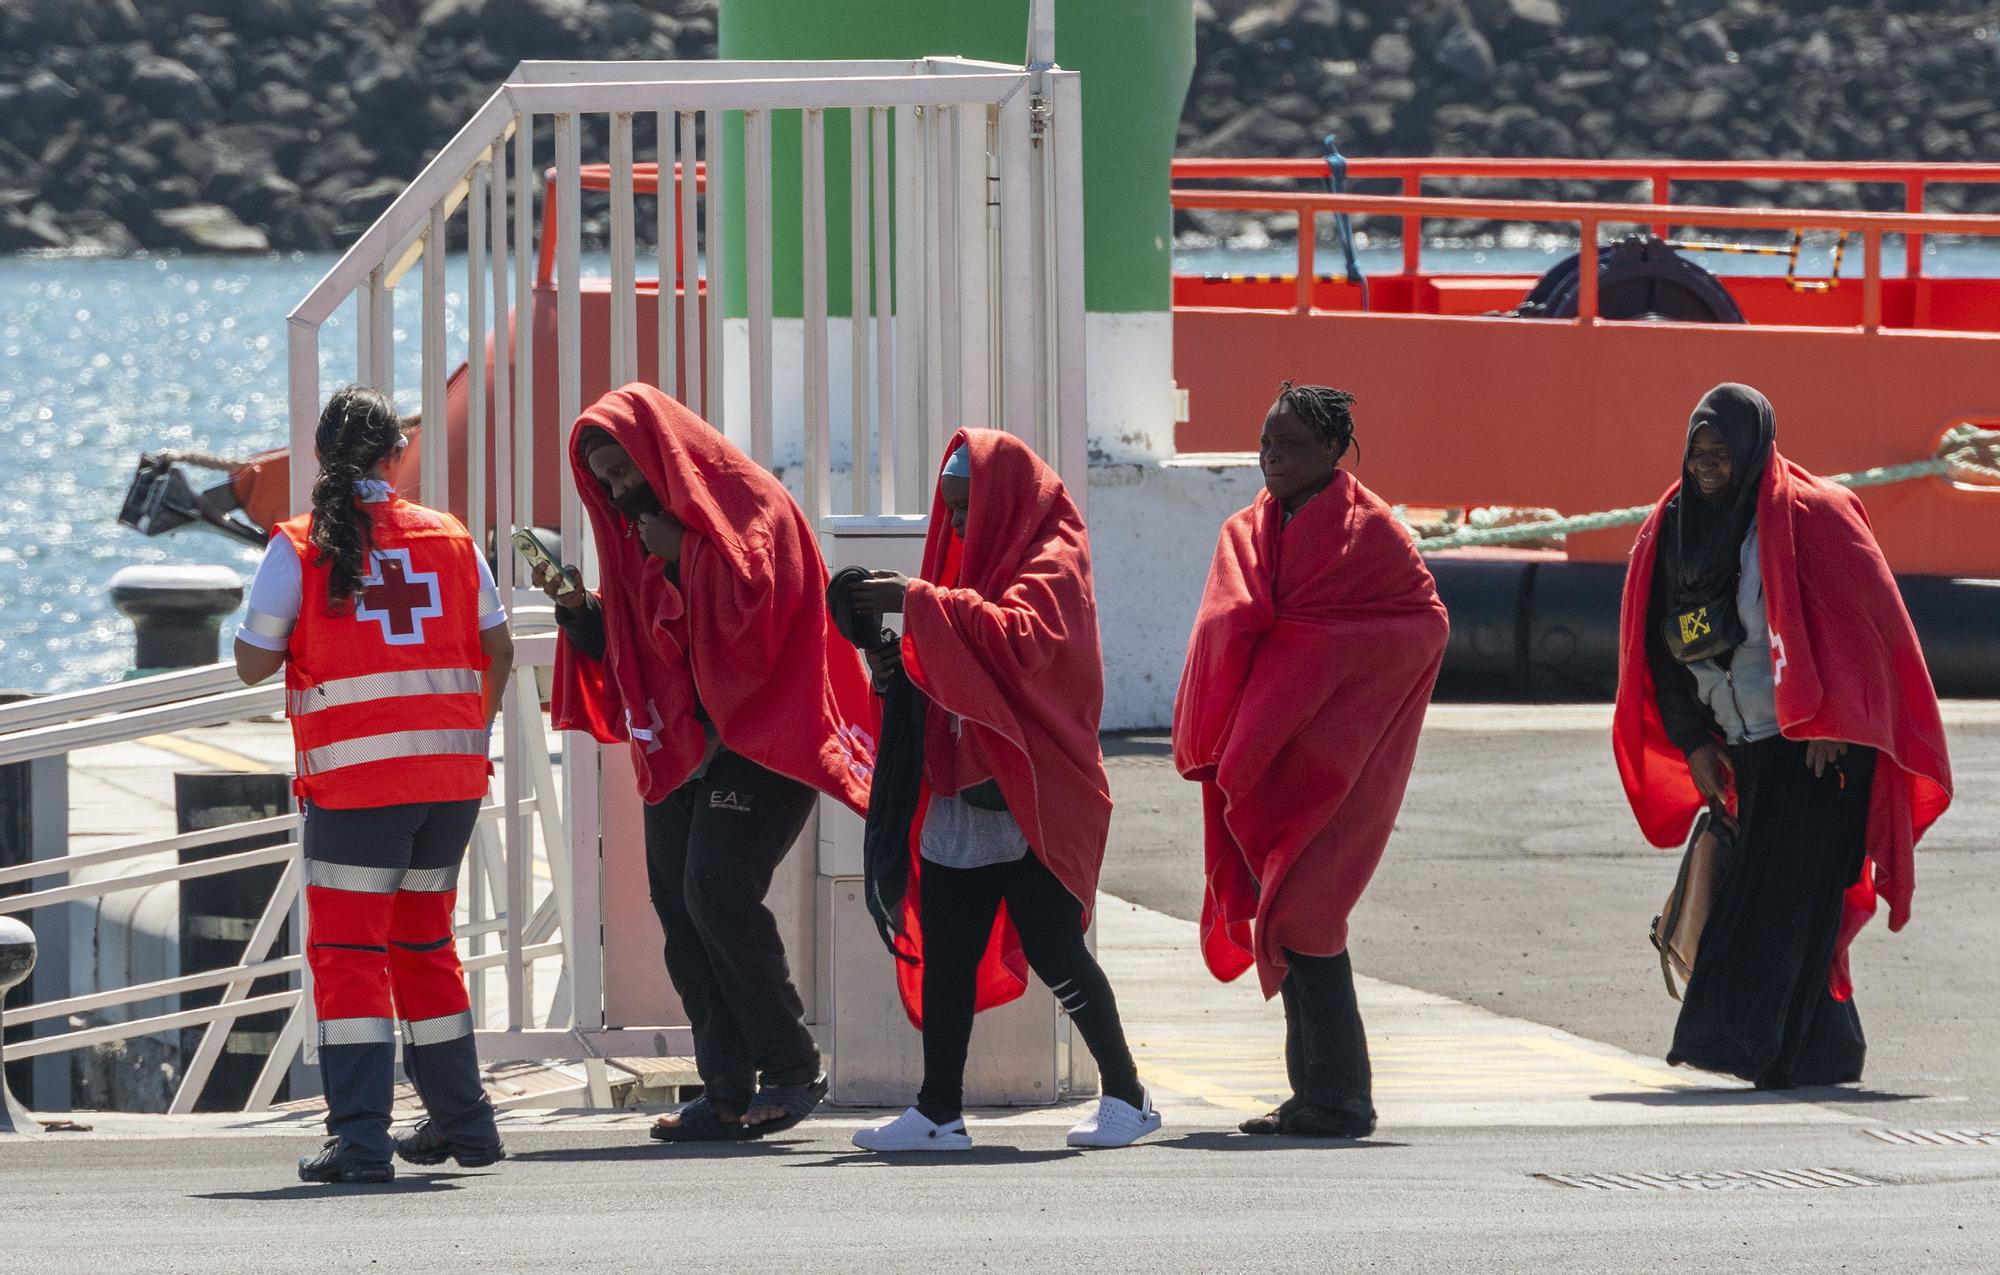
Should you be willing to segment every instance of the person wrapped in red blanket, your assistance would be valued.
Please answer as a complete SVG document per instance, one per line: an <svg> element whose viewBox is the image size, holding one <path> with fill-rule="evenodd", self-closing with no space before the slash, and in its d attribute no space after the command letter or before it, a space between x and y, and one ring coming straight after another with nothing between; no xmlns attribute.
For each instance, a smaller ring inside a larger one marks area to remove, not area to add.
<svg viewBox="0 0 2000 1275"><path fill-rule="evenodd" d="M1853 999L1846 947L1884 896L1891 930L1900 930L1911 914L1914 844L1950 803L1949 762L1936 698L1913 627L1858 497L1787 460L1775 448L1775 414L1766 397L1747 386L1723 383L1704 396L1689 420L1680 480L1670 487L1637 536L1625 587L1613 747L1623 786L1644 834L1659 847L1679 845L1703 805L1722 811L1737 826L1736 849L1702 934L1668 1060L1740 1076L1762 1087L1835 1084L1860 1078L1866 1046Z"/></svg>
<svg viewBox="0 0 2000 1275"><path fill-rule="evenodd" d="M1266 490L1224 524L1193 631L1176 705L1173 735L1176 768L1203 787L1207 889L1201 917L1202 954L1213 975L1228 982L1255 965L1265 997L1282 994L1287 1022L1286 1059L1293 1094L1275 1111L1242 1123L1244 1133L1363 1138L1375 1128L1370 1065L1348 951L1348 918L1383 853L1403 798L1448 634L1447 616L1409 534L1382 501L1338 465L1354 438L1350 395L1334 388L1285 384L1264 423L1259 452Z"/></svg>
<svg viewBox="0 0 2000 1275"><path fill-rule="evenodd" d="M952 1150L971 1146L961 1114L963 1070L975 1012L1019 996L1029 967L1053 990L1098 1061L1105 1095L1095 1112L1070 1131L1073 1146L1123 1146L1160 1127L1127 1046L1110 986L1087 944L1086 932L1108 833L1111 802L1097 734L1104 675L1084 522L1060 479L1025 443L1006 433L968 428L954 436L941 469L919 580L879 571L852 589L854 607L869 614L904 613L903 642L869 652L878 676L901 668L928 701L923 746L924 795L915 824L897 970L906 1008L923 1033L925 1077L916 1105L888 1124L856 1134L856 1144L877 1151Z"/></svg>
<svg viewBox="0 0 2000 1275"><path fill-rule="evenodd" d="M607 394L575 421L570 444L571 467L596 541L602 593L588 594L572 567L565 582L538 567L535 579L556 599L561 626L553 700L555 724L610 742L626 740L644 801L647 862L652 898L664 930L666 968L688 1014L705 1095L654 1125L653 1136L666 1141L716 1141L758 1136L794 1126L824 1097L826 1085L774 918L763 901L775 871L801 831L820 791L863 811L873 759L874 707L859 654L835 634L823 600L828 577L814 530L780 482L684 406L653 386L633 384Z"/></svg>

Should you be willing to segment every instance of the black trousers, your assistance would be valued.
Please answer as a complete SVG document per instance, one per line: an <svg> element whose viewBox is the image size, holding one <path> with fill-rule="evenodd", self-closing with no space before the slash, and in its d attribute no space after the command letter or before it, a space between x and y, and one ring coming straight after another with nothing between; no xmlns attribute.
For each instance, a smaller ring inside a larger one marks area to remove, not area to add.
<svg viewBox="0 0 2000 1275"><path fill-rule="evenodd" d="M1866 831L1876 753L1856 746L1818 778L1806 766L1807 743L1774 737L1733 749L1740 829L1735 859L1723 880L1701 938L1668 1060L1743 1077L1764 1088L1840 1084L1861 1078L1866 1041L1854 1003L1833 1000L1827 975L1843 914L1843 893L1859 876L1866 853Z"/></svg>
<svg viewBox="0 0 2000 1275"><path fill-rule="evenodd" d="M1358 1008L1350 957L1346 952L1330 957L1302 955L1286 950L1287 972L1280 987L1286 1020L1286 1058L1288 1077L1295 1097L1317 1107L1373 1121L1372 1075L1364 1027Z"/></svg>
<svg viewBox="0 0 2000 1275"><path fill-rule="evenodd" d="M494 1112L481 1084L466 983L452 934L458 872L482 801L475 799L333 810L307 803L303 819L309 961L319 1028L319 1061L328 1105L327 1128L366 1157L386 1161L391 1154L390 1125L396 1037L401 1034L403 1067L438 1132L459 1144L497 1144Z"/></svg>
<svg viewBox="0 0 2000 1275"><path fill-rule="evenodd" d="M819 1074L820 1058L790 973L776 921L764 902L776 869L792 847L814 806L814 790L724 749L716 754L704 776L689 782L644 812L647 862L652 901L665 933L665 965L692 1025L697 1066L710 1097L738 1109L749 1106L761 1076L766 1085L808 1084Z"/></svg>
<svg viewBox="0 0 2000 1275"><path fill-rule="evenodd" d="M921 881L921 918L924 940L923 999L925 1077L916 1106L930 1119L941 1124L961 1115L964 1069L973 1025L977 968L1004 900L1031 968L1056 995L1097 1060L1105 1093L1134 1103L1143 1095L1109 983L1086 942L1081 903L1033 853L1017 861L960 870L924 862Z"/></svg>

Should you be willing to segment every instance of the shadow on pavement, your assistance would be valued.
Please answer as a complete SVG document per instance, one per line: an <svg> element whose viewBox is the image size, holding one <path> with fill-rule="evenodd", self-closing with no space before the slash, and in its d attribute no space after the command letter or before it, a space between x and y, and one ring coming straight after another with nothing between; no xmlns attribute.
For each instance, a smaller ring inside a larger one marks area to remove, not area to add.
<svg viewBox="0 0 2000 1275"><path fill-rule="evenodd" d="M291 1186L252 1191L230 1191L193 1194L190 1199L225 1201L286 1202L326 1199L350 1199L358 1196L410 1194L457 1190L459 1186L447 1176L398 1177L389 1183L336 1185L299 1183Z"/></svg>
<svg viewBox="0 0 2000 1275"><path fill-rule="evenodd" d="M1300 1149L1336 1151L1345 1150L1356 1151L1403 1148L1410 1144L1373 1138L1363 1139L1314 1138L1289 1135L1251 1135L1212 1131L1186 1134L1179 1137L1154 1143L1139 1143L1174 1149L1208 1151L1276 1151Z"/></svg>
<svg viewBox="0 0 2000 1275"><path fill-rule="evenodd" d="M759 1141L664 1143L648 1139L640 1142L602 1146L555 1148L508 1153L510 1162L614 1162L625 1161L766 1158L807 1154L803 1145L795 1142L771 1142Z"/></svg>
<svg viewBox="0 0 2000 1275"><path fill-rule="evenodd" d="M935 1165L1017 1165L1071 1159L1085 1154L1079 1149L1069 1148L1057 1150L1029 1150L1000 1146L976 1146L968 1151L883 1153L862 1151L835 1154L809 1164L798 1164L790 1167L843 1167Z"/></svg>
<svg viewBox="0 0 2000 1275"><path fill-rule="evenodd" d="M1831 1086L1779 1090L1720 1088L1695 1088L1660 1091L1607 1092L1592 1095L1592 1101L1611 1102L1660 1107L1702 1107L1780 1105L1799 1103L1830 1104L1864 1104L1920 1101L1931 1096Z"/></svg>

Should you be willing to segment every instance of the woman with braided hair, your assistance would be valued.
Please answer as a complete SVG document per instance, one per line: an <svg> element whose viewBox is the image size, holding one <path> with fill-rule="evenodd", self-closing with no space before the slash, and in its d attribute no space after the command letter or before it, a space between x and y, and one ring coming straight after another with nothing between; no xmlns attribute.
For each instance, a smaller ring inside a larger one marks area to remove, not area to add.
<svg viewBox="0 0 2000 1275"><path fill-rule="evenodd" d="M491 1105L480 1084L467 991L452 931L458 869L488 786L488 734L513 662L506 617L486 562L456 518L400 499L388 478L407 442L390 400L377 390L352 385L335 392L322 413L315 438L318 463L310 512L278 524L256 576L234 651L239 675L253 685L284 668L302 817L309 946L329 1138L319 1154L300 1160L299 1177L308 1182L383 1182L393 1178L392 1151L413 1164L483 1166L504 1157ZM404 1065L428 1118L393 1143L388 1132L399 1020Z"/></svg>
<svg viewBox="0 0 2000 1275"><path fill-rule="evenodd" d="M1176 706L1173 735L1177 768L1204 791L1206 888L1201 925L1202 956L1217 979L1230 981L1255 965L1265 997L1282 994L1287 1027L1285 1051L1292 1095L1274 1111L1243 1123L1245 1133L1360 1138L1374 1130L1370 1064L1347 948L1349 915L1382 855L1401 803L1447 638L1446 613L1410 535L1383 502L1338 465L1355 440L1350 395L1336 388L1284 384L1264 423L1259 449L1266 490L1224 525L1193 632Z"/></svg>

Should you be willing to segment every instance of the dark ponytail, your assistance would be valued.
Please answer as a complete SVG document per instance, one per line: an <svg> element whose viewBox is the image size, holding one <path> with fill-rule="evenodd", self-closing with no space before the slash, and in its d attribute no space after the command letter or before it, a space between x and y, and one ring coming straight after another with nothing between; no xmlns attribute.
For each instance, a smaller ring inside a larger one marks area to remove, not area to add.
<svg viewBox="0 0 2000 1275"><path fill-rule="evenodd" d="M320 466L312 491L311 542L318 551L314 565L331 564L326 605L330 614L341 612L360 595L372 538L372 516L356 497L356 484L397 448L403 438L398 417L391 400L378 390L351 384L336 391L327 402L318 424L315 441Z"/></svg>
<svg viewBox="0 0 2000 1275"><path fill-rule="evenodd" d="M1312 429L1322 441L1334 446L1336 463L1355 445L1354 422L1350 411L1355 397L1347 391L1322 385L1295 386L1291 379L1281 383L1278 404L1290 410Z"/></svg>

